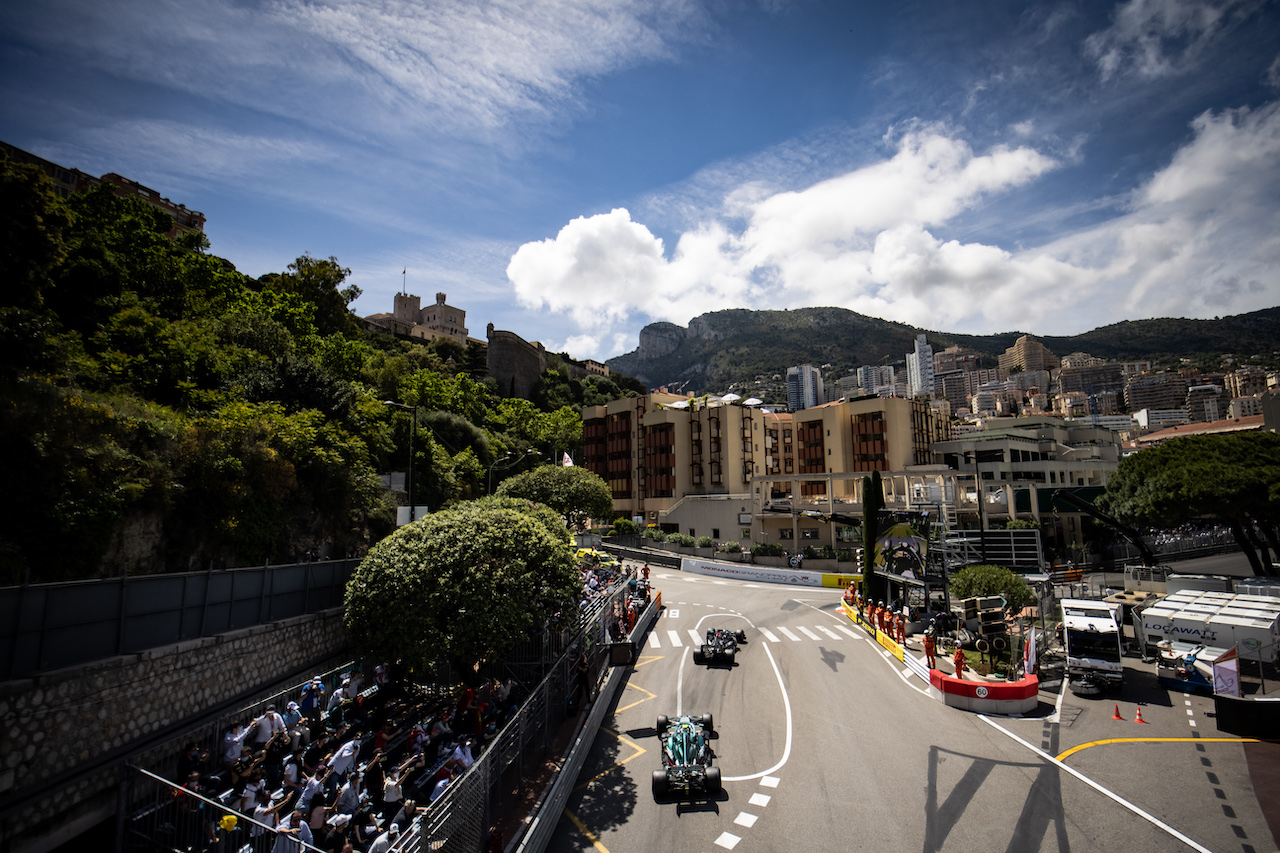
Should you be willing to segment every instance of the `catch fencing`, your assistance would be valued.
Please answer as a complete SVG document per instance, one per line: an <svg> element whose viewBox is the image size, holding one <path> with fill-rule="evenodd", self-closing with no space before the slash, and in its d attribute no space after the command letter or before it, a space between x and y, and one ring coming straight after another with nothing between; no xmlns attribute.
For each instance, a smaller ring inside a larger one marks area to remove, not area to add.
<svg viewBox="0 0 1280 853"><path fill-rule="evenodd" d="M595 693L609 666L610 633L624 614L628 592L625 584L617 584L588 607L568 643L566 653L560 657L518 710L515 716L503 727L468 772L452 782L435 802L429 804L421 823L417 846L406 848L411 853L475 853L487 849L491 839L504 832L499 816L519 814L519 804L538 794L528 786L539 782L539 772L556 742L563 724L577 712L577 707ZM579 669L579 654L586 654L586 669Z"/></svg>

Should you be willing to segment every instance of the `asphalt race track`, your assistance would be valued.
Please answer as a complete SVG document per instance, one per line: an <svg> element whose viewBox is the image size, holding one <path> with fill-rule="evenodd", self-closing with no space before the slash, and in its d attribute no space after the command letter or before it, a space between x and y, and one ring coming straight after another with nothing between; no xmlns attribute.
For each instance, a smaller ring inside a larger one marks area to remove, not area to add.
<svg viewBox="0 0 1280 853"><path fill-rule="evenodd" d="M1044 692L1034 719L989 718L945 707L838 613L839 590L732 582L658 569L652 577L666 604L579 778L548 850L647 853L654 851L965 851L1220 851L1260 853L1277 849L1256 799L1240 739L1218 733L1210 717L1212 699L1167 694L1139 677L1130 678L1121 696L1093 700ZM726 789L716 802L655 803L649 777L658 766L655 718L680 714L714 713L718 738L712 742ZM743 628L747 637L732 668L693 664L694 640L710 627ZM1126 710L1124 721L1112 720L1116 698ZM1131 722L1139 701L1148 725Z"/></svg>

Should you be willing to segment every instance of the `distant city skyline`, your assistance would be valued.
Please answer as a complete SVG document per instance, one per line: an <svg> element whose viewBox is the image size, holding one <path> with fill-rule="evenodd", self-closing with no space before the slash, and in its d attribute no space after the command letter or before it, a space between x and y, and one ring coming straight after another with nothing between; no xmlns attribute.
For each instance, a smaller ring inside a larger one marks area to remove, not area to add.
<svg viewBox="0 0 1280 853"><path fill-rule="evenodd" d="M204 214L212 251L252 276L281 271L299 255L335 256L365 293L352 308L362 316L387 311L400 288L425 297L444 290L480 330L489 322L577 357L602 360L636 349L638 330L654 320L681 324L712 309L838 306L931 330L979 335L1017 330L1040 336L1072 335L1118 321L1160 317L1211 318L1280 305L1280 268L1273 259L1280 226L1280 19L1273 4L1182 0L1019 4L788 2L438 0L389 4L375 0L215 0L185 9L156 0L6 0L0 139L67 167L122 174Z"/></svg>

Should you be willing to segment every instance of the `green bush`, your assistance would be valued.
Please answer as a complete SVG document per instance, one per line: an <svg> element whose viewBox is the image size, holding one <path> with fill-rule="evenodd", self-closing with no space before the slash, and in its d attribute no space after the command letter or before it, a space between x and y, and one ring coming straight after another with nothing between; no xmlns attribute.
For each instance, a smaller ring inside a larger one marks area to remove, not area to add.
<svg viewBox="0 0 1280 853"><path fill-rule="evenodd" d="M695 539L691 535L676 533L672 533L667 536L666 541L671 544L684 547L693 547L695 544Z"/></svg>
<svg viewBox="0 0 1280 853"><path fill-rule="evenodd" d="M700 548L710 548L715 546L715 541L709 536L701 536L696 539L696 546Z"/></svg>
<svg viewBox="0 0 1280 853"><path fill-rule="evenodd" d="M723 543L720 550L726 553L733 553L731 554L741 553L743 549L741 544L739 542L730 540Z"/></svg>
<svg viewBox="0 0 1280 853"><path fill-rule="evenodd" d="M639 526L630 519L620 517L614 520L612 527L615 534L620 535L633 535L639 532Z"/></svg>
<svg viewBox="0 0 1280 853"><path fill-rule="evenodd" d="M649 526L643 529L642 535L646 540L657 541L659 542L666 541L666 535L660 529L655 526Z"/></svg>
<svg viewBox="0 0 1280 853"><path fill-rule="evenodd" d="M830 546L825 544L818 546L806 546L802 552L805 559L836 559L836 552Z"/></svg>
<svg viewBox="0 0 1280 853"><path fill-rule="evenodd" d="M783 550L780 544L776 543L761 543L753 546L752 552L754 556L778 557L782 556Z"/></svg>

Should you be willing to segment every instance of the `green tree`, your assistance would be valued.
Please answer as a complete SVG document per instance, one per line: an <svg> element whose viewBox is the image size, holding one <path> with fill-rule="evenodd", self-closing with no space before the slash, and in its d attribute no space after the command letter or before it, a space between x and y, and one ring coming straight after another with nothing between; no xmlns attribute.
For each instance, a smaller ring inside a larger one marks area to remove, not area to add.
<svg viewBox="0 0 1280 853"><path fill-rule="evenodd" d="M347 585L344 620L359 648L373 659L402 661L419 670L428 672L436 661L447 661L456 673L469 673L476 664L496 657L522 637L527 629L558 621L576 603L579 582L563 521L547 510L519 500L484 498L432 514L414 524L403 527L372 548Z"/></svg>
<svg viewBox="0 0 1280 853"><path fill-rule="evenodd" d="M1119 520L1168 528L1191 521L1214 521L1228 525L1258 575L1277 575L1273 552L1280 558L1280 540L1277 536L1277 524L1280 520L1280 434L1265 432L1180 437L1138 452L1123 459L1107 485L1106 493L1098 500L1098 508L1116 516Z"/></svg>
<svg viewBox="0 0 1280 853"><path fill-rule="evenodd" d="M876 541L878 533L878 514L884 506L883 488L879 471L873 471L870 475L864 477L862 481L863 489L863 518L862 531L863 535L862 572L863 576L862 589L864 600L872 600L875 589L873 582Z"/></svg>
<svg viewBox="0 0 1280 853"><path fill-rule="evenodd" d="M270 274L259 280L263 289L296 295L306 304L311 306L314 325L319 335L338 334L347 337L358 337L359 323L346 306L361 293L358 287L343 285L352 272L339 264L336 257L321 260L305 254L289 265L285 274Z"/></svg>
<svg viewBox="0 0 1280 853"><path fill-rule="evenodd" d="M970 565L956 572L950 577L950 594L953 599L962 599L980 596L1000 596L1004 598L1008 612L1014 613L1035 602L1035 595L1022 577L1006 567L995 565Z"/></svg>
<svg viewBox="0 0 1280 853"><path fill-rule="evenodd" d="M571 528L578 529L588 518L607 519L613 515L612 495L605 481L596 474L584 468L551 464L541 466L505 480L496 490L497 494L515 497L546 505L563 515Z"/></svg>

